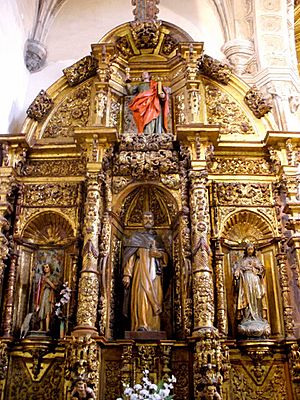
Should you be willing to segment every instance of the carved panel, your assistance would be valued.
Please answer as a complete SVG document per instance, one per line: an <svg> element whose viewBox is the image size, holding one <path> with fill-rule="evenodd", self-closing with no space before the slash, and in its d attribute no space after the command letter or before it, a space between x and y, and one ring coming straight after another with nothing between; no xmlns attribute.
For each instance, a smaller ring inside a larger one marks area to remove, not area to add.
<svg viewBox="0 0 300 400"><path fill-rule="evenodd" d="M63 400L63 379L62 362L53 362L45 373L40 381L32 381L26 366L23 360L19 358L13 358L10 371L10 377L9 386L7 392L7 400L29 400L51 400L55 399L59 400Z"/></svg>
<svg viewBox="0 0 300 400"><path fill-rule="evenodd" d="M207 112L208 122L211 124L220 124L220 130L221 134L233 134L237 135L254 134L253 128L249 119L238 104L228 95L216 87L211 85L206 85L206 96Z"/></svg>
<svg viewBox="0 0 300 400"><path fill-rule="evenodd" d="M241 392L248 400L269 400L279 398L282 400L289 400L287 382L287 377L285 374L284 365L275 364L272 366L268 365L262 365L263 370L259 373L263 373L266 375L264 380L258 383L253 374L253 367L250 365L232 365L231 380L231 400L241 400Z"/></svg>
<svg viewBox="0 0 300 400"><path fill-rule="evenodd" d="M53 206L57 206L61 207L66 206L70 207L75 206L78 194L78 185L69 183L51 183L47 184L42 184L24 185L24 205L29 206L41 206L46 207Z"/></svg>
<svg viewBox="0 0 300 400"><path fill-rule="evenodd" d="M85 161L82 157L81 159L67 160L58 160L36 161L31 161L24 167L23 174L27 176L70 176L85 175Z"/></svg>
<svg viewBox="0 0 300 400"><path fill-rule="evenodd" d="M272 173L270 164L266 160L262 158L256 159L246 159L235 157L230 158L214 158L214 159L209 168L210 172L221 174L230 174L228 175L236 174L240 174L267 175Z"/></svg>
<svg viewBox="0 0 300 400"><path fill-rule="evenodd" d="M271 189L269 184L259 183L219 183L217 186L217 195L216 200L219 205L244 205L242 206L251 205L261 205L268 206L272 205L271 193Z"/></svg>
<svg viewBox="0 0 300 400"><path fill-rule="evenodd" d="M43 138L65 137L72 136L75 127L83 127L87 125L89 117L90 111L91 83L89 82L82 85L70 93L57 108L48 123L43 134Z"/></svg>
<svg viewBox="0 0 300 400"><path fill-rule="evenodd" d="M120 367L121 363L119 361L115 361L107 360L105 363L105 383L106 381L105 390L105 394L104 398L108 400L115 400L115 399L120 397L120 396L123 391L120 380Z"/></svg>

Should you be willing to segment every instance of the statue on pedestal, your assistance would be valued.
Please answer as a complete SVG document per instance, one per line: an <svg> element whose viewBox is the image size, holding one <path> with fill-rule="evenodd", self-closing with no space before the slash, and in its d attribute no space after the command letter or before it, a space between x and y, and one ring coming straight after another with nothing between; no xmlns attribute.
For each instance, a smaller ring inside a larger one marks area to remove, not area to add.
<svg viewBox="0 0 300 400"><path fill-rule="evenodd" d="M132 331L160 331L160 315L162 311L163 294L161 278L162 272L162 268L166 266L168 258L161 239L152 229L154 224L154 218L152 212L144 212L143 219L144 231L134 233L130 238L126 240L124 245L123 268L123 284L125 289L123 309L123 313L125 317L130 317Z"/></svg>
<svg viewBox="0 0 300 400"><path fill-rule="evenodd" d="M245 248L244 256L234 265L233 270L234 278L238 293L237 296L237 307L238 317L241 321L238 326L238 333L243 336L250 337L266 337L270 335L270 325L263 317L263 300L265 293L263 282L263 278L265 273L265 269L263 265L256 255L255 248L252 243L248 243Z"/></svg>
<svg viewBox="0 0 300 400"><path fill-rule="evenodd" d="M73 390L71 396L71 400L89 400L96 399L96 396L94 392L91 388L89 388L84 380L79 378L79 379L76 380L74 389Z"/></svg>
<svg viewBox="0 0 300 400"><path fill-rule="evenodd" d="M44 331L48 332L50 327L50 321L53 313L55 301L57 285L58 285L57 279L53 273L53 269L51 264L46 263L42 266L43 273L38 282L36 294L35 299L35 310L37 314L38 319L40 323L40 331Z"/></svg>
<svg viewBox="0 0 300 400"><path fill-rule="evenodd" d="M169 96L167 88L162 87L161 82L156 82L151 79L151 74L147 71L143 71L142 76L142 82L135 86L128 85L131 81L129 74L127 74L125 79L127 92L131 95L136 95L129 105L129 108L132 112L139 134L144 133L150 134L153 133L162 133L163 131L167 132L169 108Z"/></svg>

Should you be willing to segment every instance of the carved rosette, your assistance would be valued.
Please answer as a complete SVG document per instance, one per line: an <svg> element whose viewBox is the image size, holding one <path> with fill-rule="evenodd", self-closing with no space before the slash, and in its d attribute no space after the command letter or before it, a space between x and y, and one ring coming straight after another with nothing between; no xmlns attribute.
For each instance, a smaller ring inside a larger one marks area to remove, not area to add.
<svg viewBox="0 0 300 400"><path fill-rule="evenodd" d="M204 74L223 84L228 84L233 72L232 68L226 64L219 61L209 56L204 54L202 59L199 65L200 71L201 69L204 73Z"/></svg>
<svg viewBox="0 0 300 400"><path fill-rule="evenodd" d="M80 83L96 74L97 68L97 61L94 57L90 56L86 56L69 67L64 69L63 72L70 86L74 86Z"/></svg>
<svg viewBox="0 0 300 400"><path fill-rule="evenodd" d="M282 252L282 253L277 254L276 259L277 257L277 262L279 269L279 273L281 289L282 293L283 305L283 317L284 321L285 333L286 337L294 337L294 329L293 310L292 306L288 275L287 266L286 254Z"/></svg>
<svg viewBox="0 0 300 400"><path fill-rule="evenodd" d="M209 223L208 196L206 185L207 174L206 171L191 171L190 176L191 185L190 206L192 214L191 216L192 230L192 253L193 259L192 263L193 279L193 292L194 314L194 333L197 337L197 331L208 328L213 328L214 314L214 291L213 286L212 271L210 263L210 250L208 238L209 230Z"/></svg>
<svg viewBox="0 0 300 400"><path fill-rule="evenodd" d="M244 98L245 103L247 104L250 109L257 118L261 118L267 113L271 111L272 107L269 101L263 97L262 93L260 92L256 86L253 86L253 87L249 89Z"/></svg>
<svg viewBox="0 0 300 400"><path fill-rule="evenodd" d="M29 118L31 118L39 122L43 120L50 112L54 105L54 103L50 96L43 90L42 89L29 107L26 112Z"/></svg>

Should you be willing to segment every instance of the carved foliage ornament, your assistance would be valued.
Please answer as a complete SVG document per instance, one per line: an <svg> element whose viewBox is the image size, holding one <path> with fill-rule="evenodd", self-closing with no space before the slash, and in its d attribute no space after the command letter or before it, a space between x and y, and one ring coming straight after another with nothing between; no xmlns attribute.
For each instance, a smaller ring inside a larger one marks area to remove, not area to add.
<svg viewBox="0 0 300 400"><path fill-rule="evenodd" d="M160 32L159 28L161 23L159 22L135 22L131 24L132 28L131 32L136 44L137 49L153 49L157 46L160 36Z"/></svg>
<svg viewBox="0 0 300 400"><path fill-rule="evenodd" d="M58 183L56 184L52 183L44 184L24 185L24 204L28 206L74 206L76 203L78 192L78 185L76 184Z"/></svg>
<svg viewBox="0 0 300 400"><path fill-rule="evenodd" d="M257 183L250 184L246 183L219 183L218 186L217 198L218 204L223 205L227 204L244 205L266 205L271 206L272 202L270 197L269 184Z"/></svg>
<svg viewBox="0 0 300 400"><path fill-rule="evenodd" d="M29 107L26 112L29 118L31 118L39 122L43 120L49 113L53 107L54 103L50 96L43 90L42 89Z"/></svg>
<svg viewBox="0 0 300 400"><path fill-rule="evenodd" d="M229 84L228 83L232 75L233 69L226 64L219 61L209 56L204 54L199 64L199 69L203 71L205 75L206 75L221 83L225 84Z"/></svg>
<svg viewBox="0 0 300 400"><path fill-rule="evenodd" d="M63 72L70 86L74 86L82 82L87 79L96 74L97 68L97 61L94 57L90 56L86 56L69 67L64 69Z"/></svg>
<svg viewBox="0 0 300 400"><path fill-rule="evenodd" d="M206 102L207 106L208 122L211 124L220 124L220 134L232 134L239 135L250 134L254 134L254 131L252 127L249 119L238 104L225 93L216 87L211 85L206 85Z"/></svg>
<svg viewBox="0 0 300 400"><path fill-rule="evenodd" d="M99 286L98 277L93 273L83 272L79 284L78 308L77 315L77 325L87 325L93 327L95 326L97 313L98 295Z"/></svg>
<svg viewBox="0 0 300 400"><path fill-rule="evenodd" d="M60 106L58 107L47 125L43 135L45 138L49 137L51 138L59 136L65 137L72 136L75 127L82 127L87 126L90 110L91 83L85 83L66 97Z"/></svg>
<svg viewBox="0 0 300 400"><path fill-rule="evenodd" d="M35 162L37 161L31 161L27 164L23 170L23 174L29 176L27 175L34 176L72 176L81 175L85 174L85 163L82 158L79 160L53 160L41 161Z"/></svg>
<svg viewBox="0 0 300 400"><path fill-rule="evenodd" d="M245 103L247 104L250 109L257 118L261 118L267 113L271 111L272 107L269 101L270 100L264 99L262 94L255 85L253 87L249 89L244 98Z"/></svg>
<svg viewBox="0 0 300 400"><path fill-rule="evenodd" d="M264 174L267 175L271 173L271 167L266 160L262 158L258 159L245 159L234 157L228 159L220 158L216 158L210 163L209 167L209 171L212 172L226 174L251 174L260 175Z"/></svg>

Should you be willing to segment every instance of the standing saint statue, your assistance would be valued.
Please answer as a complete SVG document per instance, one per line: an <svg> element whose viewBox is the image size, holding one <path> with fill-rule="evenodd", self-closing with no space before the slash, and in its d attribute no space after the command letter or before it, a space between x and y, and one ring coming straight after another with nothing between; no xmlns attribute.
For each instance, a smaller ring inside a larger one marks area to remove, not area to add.
<svg viewBox="0 0 300 400"><path fill-rule="evenodd" d="M161 278L162 268L166 266L168 258L161 239L152 228L154 224L154 218L152 212L144 212L143 219L144 231L134 233L126 242L124 246L123 271L123 284L125 288L123 311L125 317L131 316L131 331L160 331L160 315L162 311L163 294Z"/></svg>
<svg viewBox="0 0 300 400"><path fill-rule="evenodd" d="M263 265L256 255L255 248L252 243L248 243L245 248L244 255L233 267L233 272L238 292L237 297L237 310L241 321L238 327L238 331L242 336L253 337L269 336L270 332L270 325L263 317L263 299L265 295L265 291L263 283L263 278L265 273L265 269Z"/></svg>
<svg viewBox="0 0 300 400"><path fill-rule="evenodd" d="M169 96L167 88L161 86L161 82L156 82L151 79L151 74L147 71L143 71L142 76L142 81L139 85L131 86L128 84L132 81L127 73L125 80L127 91L130 95L136 95L129 105L129 109L132 111L134 120L136 124L139 134L143 133L162 133L163 131L167 132L169 108Z"/></svg>
<svg viewBox="0 0 300 400"><path fill-rule="evenodd" d="M38 282L35 299L35 310L37 313L38 319L40 322L40 330L48 332L50 327L50 322L54 308L55 300L55 292L57 288L58 283L56 278L53 273L52 265L47 263L42 266L43 273Z"/></svg>

